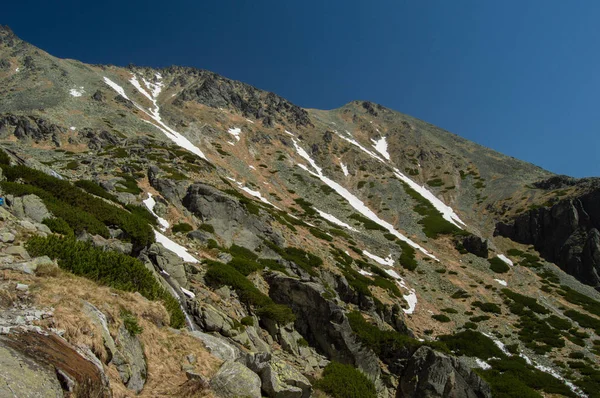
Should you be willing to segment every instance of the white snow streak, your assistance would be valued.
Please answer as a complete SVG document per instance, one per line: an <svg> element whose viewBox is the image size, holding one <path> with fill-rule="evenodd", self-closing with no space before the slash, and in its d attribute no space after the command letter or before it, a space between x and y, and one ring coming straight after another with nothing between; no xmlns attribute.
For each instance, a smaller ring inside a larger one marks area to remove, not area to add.
<svg viewBox="0 0 600 398"><path fill-rule="evenodd" d="M257 198L262 201L262 202L270 205L279 210L280 210L280 208L276 206L263 197L259 191L256 191L249 188L245 186L241 183L230 177L226 177L230 180L234 182L238 185L240 189ZM248 166L252 168L254 167L252 166Z"/></svg>
<svg viewBox="0 0 600 398"><path fill-rule="evenodd" d="M161 230L164 231L170 226L169 222L163 218L159 217L153 210L156 204L156 202L151 193L148 193L148 198L144 200L143 201L144 204L152 214L156 217L158 221L161 226Z"/></svg>
<svg viewBox="0 0 600 398"><path fill-rule="evenodd" d="M15 70L15 73L17 73L21 70L20 69L18 66Z"/></svg>
<svg viewBox="0 0 600 398"><path fill-rule="evenodd" d="M387 229L393 235L432 258L439 261L436 257L420 246L396 230L393 225L381 219L359 199L341 185L325 176L322 171L306 151L299 146L296 140L293 140L294 145L296 150L299 155L308 161L311 166L315 169L316 173L311 171L305 165L299 164L297 165L320 179L327 185L333 189L341 196L348 201L349 204L365 217L377 223Z"/></svg>
<svg viewBox="0 0 600 398"><path fill-rule="evenodd" d="M83 86L82 86L78 88L74 88L69 91L69 94L73 96L74 97L81 97L85 91Z"/></svg>
<svg viewBox="0 0 600 398"><path fill-rule="evenodd" d="M241 130L242 129L236 127L228 129L228 133L234 136L237 141L241 140L240 139Z"/></svg>
<svg viewBox="0 0 600 398"><path fill-rule="evenodd" d="M491 339L494 343L504 354L508 356L512 356L510 352L506 349L505 345L500 341L496 339L491 335L486 333L481 333L483 334Z"/></svg>
<svg viewBox="0 0 600 398"><path fill-rule="evenodd" d="M507 264L507 265L512 266L514 265L512 261L504 255L502 254L500 254L496 256Z"/></svg>
<svg viewBox="0 0 600 398"><path fill-rule="evenodd" d="M340 162L340 166L345 176L348 176L349 174L348 169L346 165L344 163Z"/></svg>
<svg viewBox="0 0 600 398"><path fill-rule="evenodd" d="M373 146L385 159L389 161L390 160L390 156L387 150L388 145L387 144L386 137L382 137L381 139L377 140L370 139L373 143Z"/></svg>
<svg viewBox="0 0 600 398"><path fill-rule="evenodd" d="M76 129L76 127L75 126L71 126L70 129L71 131L75 131Z"/></svg>
<svg viewBox="0 0 600 398"><path fill-rule="evenodd" d="M253 170L257 170L256 169L253 165L249 165L248 167Z"/></svg>
<svg viewBox="0 0 600 398"><path fill-rule="evenodd" d="M190 298L194 299L196 297L194 293L182 287L181 286L181 291L187 296Z"/></svg>
<svg viewBox="0 0 600 398"><path fill-rule="evenodd" d="M321 217L332 223L350 230L353 231L357 232L359 231L348 224L340 220L334 216L324 212L316 208L314 208L319 214Z"/></svg>
<svg viewBox="0 0 600 398"><path fill-rule="evenodd" d="M494 279L495 281L504 286L508 286L507 282L503 280L498 279Z"/></svg>
<svg viewBox="0 0 600 398"><path fill-rule="evenodd" d="M150 91L149 94L141 85L134 74L130 80L130 82L140 93L148 98L153 103L154 108L148 108L148 111L132 100L134 105L148 116L153 119L155 123L147 120L142 120L154 126L160 130L171 140L181 147L189 151L206 160L208 160L201 150L193 144L185 137L168 126L161 120L160 109L157 103L157 98L161 91L163 86L162 82L156 83L151 83L143 79L144 83ZM112 81L104 76L104 82L125 98L129 99L122 87ZM157 79L162 79L161 74L156 74Z"/></svg>
<svg viewBox="0 0 600 398"><path fill-rule="evenodd" d="M255 122L249 119L245 119L246 121L252 124L256 123Z"/></svg>
<svg viewBox="0 0 600 398"><path fill-rule="evenodd" d="M374 274L372 273L361 269L357 272L359 272L359 274L366 276L371 276Z"/></svg>
<svg viewBox="0 0 600 398"><path fill-rule="evenodd" d="M286 130L285 129L285 133L291 136L294 136L294 134Z"/></svg>
<svg viewBox="0 0 600 398"><path fill-rule="evenodd" d="M156 241L164 246L168 250L174 253L187 262L194 263L198 263L198 260L192 256L188 253L186 248L178 244L159 232L155 230L155 235Z"/></svg>
<svg viewBox="0 0 600 398"><path fill-rule="evenodd" d="M491 369L491 365L490 365L486 362L478 358L475 358L476 362L479 367L485 370L490 369Z"/></svg>
<svg viewBox="0 0 600 398"><path fill-rule="evenodd" d="M394 270L390 269L386 269L385 272L396 280L397 283L400 287L409 291L408 295L403 295L403 297L407 303L410 308L402 310L407 314L411 314L415 311L418 300L415 289L408 287L405 282L403 278Z"/></svg>
<svg viewBox="0 0 600 398"><path fill-rule="evenodd" d="M391 252L390 254L387 258L383 258L373 254L365 250L363 250L363 254L380 264L382 265L386 265L392 267L393 267L395 262L393 258Z"/></svg>
<svg viewBox="0 0 600 398"><path fill-rule="evenodd" d="M373 152L372 152L364 147L354 139L352 135L352 134L347 131L346 131L352 138L346 137L335 131L336 134L341 138L351 143L373 158L383 163L385 163L385 161Z"/></svg>

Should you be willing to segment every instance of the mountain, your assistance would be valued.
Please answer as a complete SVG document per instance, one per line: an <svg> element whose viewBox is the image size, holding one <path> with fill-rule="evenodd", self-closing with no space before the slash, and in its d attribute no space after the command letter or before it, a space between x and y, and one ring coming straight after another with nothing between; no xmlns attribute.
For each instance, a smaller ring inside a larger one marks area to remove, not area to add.
<svg viewBox="0 0 600 398"><path fill-rule="evenodd" d="M207 71L176 66L162 69L92 65L55 57L19 39L8 27L0 27L0 193L6 203L0 210L0 266L4 271L0 301L2 394L22 396L156 396L383 397L598 396L600 336L600 179L576 179L558 175L476 144L420 120L367 101L355 101L333 110L302 109L281 97Z"/></svg>

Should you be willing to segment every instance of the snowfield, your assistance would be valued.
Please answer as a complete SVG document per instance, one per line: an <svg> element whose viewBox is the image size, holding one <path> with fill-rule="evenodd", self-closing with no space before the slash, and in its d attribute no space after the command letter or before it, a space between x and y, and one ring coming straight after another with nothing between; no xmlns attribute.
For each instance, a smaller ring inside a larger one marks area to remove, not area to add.
<svg viewBox="0 0 600 398"><path fill-rule="evenodd" d="M153 210L156 204L156 202L151 193L148 193L148 198L144 200L143 201L144 204L152 214L156 217L158 221L161 226L161 230L164 231L170 226L169 222L163 218L159 217Z"/></svg>
<svg viewBox="0 0 600 398"><path fill-rule="evenodd" d="M381 139L377 140L370 139L373 143L373 146L385 159L389 161L390 160L390 156L387 150L388 145L387 144L386 137L382 137Z"/></svg>
<svg viewBox="0 0 600 398"><path fill-rule="evenodd" d="M232 135L238 141L240 141L240 136L241 132L242 132L240 128L235 127L233 128L228 129L228 133Z"/></svg>
<svg viewBox="0 0 600 398"><path fill-rule="evenodd" d="M363 254L380 264L388 266L393 267L395 262L393 258L391 252L388 257L384 259L384 258L380 257L369 252L365 250L363 250Z"/></svg>
<svg viewBox="0 0 600 398"><path fill-rule="evenodd" d="M504 255L502 254L497 255L498 258L506 263L507 265L512 266L514 265L512 261Z"/></svg>
<svg viewBox="0 0 600 398"><path fill-rule="evenodd" d="M69 89L69 94L74 97L81 97L85 92L84 87L82 86L78 88L74 88L70 90Z"/></svg>
<svg viewBox="0 0 600 398"><path fill-rule="evenodd" d="M155 234L156 242L161 244L168 250L174 253L187 262L194 263L198 263L199 261L187 252L186 248L178 244L159 232L155 230Z"/></svg>
<svg viewBox="0 0 600 398"><path fill-rule="evenodd" d="M321 217L330 222L337 225L350 230L353 231L358 232L358 230L346 223L340 220L332 215L313 207Z"/></svg>

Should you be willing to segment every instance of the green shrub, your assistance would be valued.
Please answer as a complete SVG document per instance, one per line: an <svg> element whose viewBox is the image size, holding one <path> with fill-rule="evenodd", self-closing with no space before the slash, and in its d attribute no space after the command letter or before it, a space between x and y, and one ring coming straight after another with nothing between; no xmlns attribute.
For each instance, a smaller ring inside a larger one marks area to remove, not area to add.
<svg viewBox="0 0 600 398"><path fill-rule="evenodd" d="M179 224L175 224L172 228L172 232L174 233L178 233L180 232L185 233L189 232L193 230L193 228L190 224L186 223L177 223Z"/></svg>
<svg viewBox="0 0 600 398"><path fill-rule="evenodd" d="M200 230L202 230L210 233L213 234L215 233L214 227L210 224L204 223L205 224L201 224L198 228Z"/></svg>
<svg viewBox="0 0 600 398"><path fill-rule="evenodd" d="M497 257L488 260L490 267L491 270L496 273L505 273L509 271L510 269L509 265L504 262L504 261Z"/></svg>
<svg viewBox="0 0 600 398"><path fill-rule="evenodd" d="M10 165L10 158L7 153L3 150L0 149L0 165L6 165L6 166Z"/></svg>
<svg viewBox="0 0 600 398"><path fill-rule="evenodd" d="M80 180L75 182L75 186L80 188L93 195L107 199L116 203L118 203L118 199L113 195L108 192L103 188L99 185L92 181L88 180Z"/></svg>
<svg viewBox="0 0 600 398"><path fill-rule="evenodd" d="M578 305L585 310L597 316L600 316L600 302L597 301L583 294L576 291L565 285L561 285L561 290L558 291L565 299L571 303Z"/></svg>
<svg viewBox="0 0 600 398"><path fill-rule="evenodd" d="M447 313L456 314L459 312L456 309L452 308L445 308L441 309L441 311Z"/></svg>
<svg viewBox="0 0 600 398"><path fill-rule="evenodd" d="M126 310L121 310L121 317L126 330L133 336L140 334L143 330L143 328L139 326L137 318L134 314Z"/></svg>
<svg viewBox="0 0 600 398"><path fill-rule="evenodd" d="M143 191L138 187L136 178L134 176L124 173L118 173L117 175L124 180L117 183L122 186L116 186L115 189L117 192L121 192L130 193L136 195L140 194Z"/></svg>
<svg viewBox="0 0 600 398"><path fill-rule="evenodd" d="M232 266L214 261L208 261L208 268L205 278L208 283L217 286L221 286L226 285L232 287L237 293L241 301L245 303L249 306L253 306L257 315L266 317L281 324L286 324L295 320L295 317L290 308L284 305L275 304L272 299L261 292L241 273L237 269Z"/></svg>
<svg viewBox="0 0 600 398"><path fill-rule="evenodd" d="M465 299L470 297L470 296L465 290L461 289L460 289L451 295L451 298L456 299Z"/></svg>
<svg viewBox="0 0 600 398"><path fill-rule="evenodd" d="M451 320L447 315L443 314L434 314L436 315L432 315L432 317L433 319L438 321L439 322L446 323L451 321Z"/></svg>
<svg viewBox="0 0 600 398"><path fill-rule="evenodd" d="M496 304L487 302L473 301L472 305L479 308L483 311L488 313L501 314L501 310L499 306Z"/></svg>
<svg viewBox="0 0 600 398"><path fill-rule="evenodd" d="M265 241L266 245L278 254L284 259L292 262L311 275L316 275L315 268L319 267L323 264L323 260L319 257L313 254L298 248L293 247L281 248L275 244L269 241Z"/></svg>
<svg viewBox="0 0 600 398"><path fill-rule="evenodd" d="M70 226L64 219L60 218L47 218L42 221L43 225L44 223L52 232L64 235L73 236L74 232Z"/></svg>
<svg viewBox="0 0 600 398"><path fill-rule="evenodd" d="M418 264L415 257L415 249L407 243L403 241L398 241L402 251L400 256L399 261L403 268L408 270L413 271L417 268Z"/></svg>
<svg viewBox="0 0 600 398"><path fill-rule="evenodd" d="M65 167L68 170L75 170L79 168L79 162L78 162L74 160L69 162L68 162Z"/></svg>
<svg viewBox="0 0 600 398"><path fill-rule="evenodd" d="M492 339L482 334L482 333L471 330L466 330L452 335L445 335L439 336L439 341L443 342L449 349L459 356L463 355L473 357L477 357L484 360L493 357L504 358L505 354L496 346Z"/></svg>
<svg viewBox="0 0 600 398"><path fill-rule="evenodd" d="M505 288L506 289L502 289L502 293L512 300L530 309L536 313L541 314L548 314L550 311L546 308L538 303L535 298L530 297L514 292L509 289Z"/></svg>
<svg viewBox="0 0 600 398"><path fill-rule="evenodd" d="M315 387L321 390L334 398L376 398L377 394L373 382L366 377L363 373L351 366L332 361L325 368L323 372L323 377L315 382Z"/></svg>
<svg viewBox="0 0 600 398"><path fill-rule="evenodd" d="M439 178L433 178L435 179L428 180L427 183L429 186L434 187L439 187L444 185L444 182Z"/></svg>
<svg viewBox="0 0 600 398"><path fill-rule="evenodd" d="M254 326L254 318L251 316L245 316L247 317L243 317L240 321L241 324L245 326Z"/></svg>
<svg viewBox="0 0 600 398"><path fill-rule="evenodd" d="M363 224L364 228L368 230L372 230L387 231L387 229L375 222L357 213L353 213L349 218L353 219Z"/></svg>
<svg viewBox="0 0 600 398"><path fill-rule="evenodd" d="M309 232L314 236L320 239L331 242L332 240L333 242L333 237L327 234L316 228L309 228Z"/></svg>
<svg viewBox="0 0 600 398"><path fill-rule="evenodd" d="M107 286L126 291L137 291L143 296L151 300L161 300L170 315L170 323L172 327L179 328L185 326L185 318L176 299L171 296L156 280L151 272L137 259L115 251L107 251L93 247L91 243L78 241L71 237L60 237L52 235L44 238L35 236L29 239L25 247L32 257L45 255L58 260L59 267L77 275L82 276Z"/></svg>
<svg viewBox="0 0 600 398"><path fill-rule="evenodd" d="M254 260L258 259L258 255L256 254L251 250L241 246L234 244L232 244L228 251L233 257L237 257L245 259Z"/></svg>
<svg viewBox="0 0 600 398"><path fill-rule="evenodd" d="M596 334L600 335L600 320L598 319L574 310L568 310L563 313L567 316L578 323L581 327L586 328L595 329Z"/></svg>

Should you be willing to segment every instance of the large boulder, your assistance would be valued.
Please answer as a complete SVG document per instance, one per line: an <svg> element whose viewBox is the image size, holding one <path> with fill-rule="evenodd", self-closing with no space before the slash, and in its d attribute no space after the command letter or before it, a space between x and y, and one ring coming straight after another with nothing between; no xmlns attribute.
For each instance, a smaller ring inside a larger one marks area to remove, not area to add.
<svg viewBox="0 0 600 398"><path fill-rule="evenodd" d="M259 353L261 354L250 355L247 357L248 367L260 376L262 383L262 390L269 398L307 398L311 396L312 390L312 386L308 379L295 368L289 364L278 358L273 358L269 353Z"/></svg>
<svg viewBox="0 0 600 398"><path fill-rule="evenodd" d="M272 227L265 214L259 215L251 214L243 203L237 199L211 186L199 182L190 186L183 200L183 205L190 211L204 222L210 223L215 228L215 233L223 239L227 245L231 245L235 236L235 243L253 250L262 244L264 239L268 239L279 245L283 245L284 240L280 232Z"/></svg>
<svg viewBox="0 0 600 398"><path fill-rule="evenodd" d="M143 251L140 255L140 259L143 261L149 261L160 269L165 271L169 275L171 279L175 280L180 286L187 286L187 279L185 271L184 262L180 257L160 244L154 242L148 249Z"/></svg>
<svg viewBox="0 0 600 398"><path fill-rule="evenodd" d="M362 345L352 330L343 309L332 301L324 297L326 292L325 288L319 284L311 282L306 282L293 278L288 277L278 272L272 272L267 275L266 279L270 286L269 294L275 302L288 305L296 316L295 328L312 346L316 347L330 359L357 367L371 379L375 381L379 378L380 370L378 358L372 350Z"/></svg>
<svg viewBox="0 0 600 398"><path fill-rule="evenodd" d="M41 223L46 218L52 217L51 215L41 199L35 195L31 194L20 197L16 197L11 200L10 205L12 211L15 216L19 218L28 218L36 222Z"/></svg>
<svg viewBox="0 0 600 398"><path fill-rule="evenodd" d="M241 353L239 349L224 338L218 335L213 335L198 331L192 331L188 334L202 341L209 352L214 356L224 361L236 361L241 357Z"/></svg>
<svg viewBox="0 0 600 398"><path fill-rule="evenodd" d="M120 375L127 388L132 390L137 393L141 392L147 378L147 367L143 350L139 339L135 336L129 333L122 324L119 329L116 342L119 352L121 353L125 363L116 364ZM113 363L118 358L113 357Z"/></svg>
<svg viewBox="0 0 600 398"><path fill-rule="evenodd" d="M224 363L211 380L210 385L216 395L225 398L235 397L254 398L261 398L261 381L258 375L242 364L234 361L229 360Z"/></svg>
<svg viewBox="0 0 600 398"><path fill-rule="evenodd" d="M462 361L454 357L450 357L424 346L416 351L409 360L401 377L396 396L398 398L440 398L444 397L463 398L487 398L492 396L489 385L484 381L470 368Z"/></svg>

